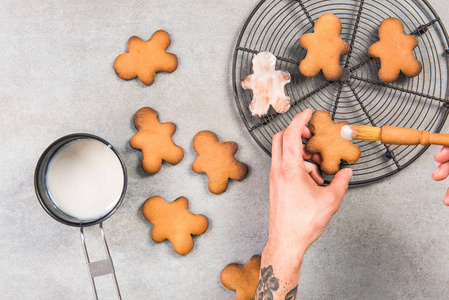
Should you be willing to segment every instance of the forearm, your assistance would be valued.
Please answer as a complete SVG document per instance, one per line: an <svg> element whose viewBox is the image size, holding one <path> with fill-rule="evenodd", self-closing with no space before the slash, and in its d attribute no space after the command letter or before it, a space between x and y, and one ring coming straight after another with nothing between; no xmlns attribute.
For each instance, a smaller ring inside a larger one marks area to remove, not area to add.
<svg viewBox="0 0 449 300"><path fill-rule="evenodd" d="M301 268L304 253L274 246L270 246L268 242L263 251L261 261L261 270L255 296L255 300L266 299L292 300L296 299L297 290Z"/></svg>

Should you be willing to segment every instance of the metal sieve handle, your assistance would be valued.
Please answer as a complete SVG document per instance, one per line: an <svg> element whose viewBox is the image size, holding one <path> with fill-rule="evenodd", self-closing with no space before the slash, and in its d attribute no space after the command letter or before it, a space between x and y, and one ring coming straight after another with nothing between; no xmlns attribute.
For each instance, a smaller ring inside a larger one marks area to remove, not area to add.
<svg viewBox="0 0 449 300"><path fill-rule="evenodd" d="M114 281L118 298L118 299L122 300L113 264L110 254L105 235L101 222L99 225L100 230L103 241L105 252L107 257L106 259L93 262L91 262L88 253L85 240L84 231L83 226L80 227L80 231L83 248L86 260L90 278L91 278L91 283L93 288L95 299L99 299L98 298L95 282L93 278L109 274L112 274Z"/></svg>

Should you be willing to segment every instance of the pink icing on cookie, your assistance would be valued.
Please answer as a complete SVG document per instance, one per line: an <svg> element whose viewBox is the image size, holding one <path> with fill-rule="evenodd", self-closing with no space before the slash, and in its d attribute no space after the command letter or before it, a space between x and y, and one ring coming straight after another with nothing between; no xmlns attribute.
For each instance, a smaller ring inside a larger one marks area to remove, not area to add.
<svg viewBox="0 0 449 300"><path fill-rule="evenodd" d="M253 91L253 98L249 106L249 110L253 116L260 117L266 116L271 105L277 113L285 113L291 106L291 102L290 97L286 96L284 86L290 82L290 74L286 71L276 71L275 67L276 63L276 57L269 52L260 52L252 59L252 67L254 73L244 78L241 82L242 88Z"/></svg>

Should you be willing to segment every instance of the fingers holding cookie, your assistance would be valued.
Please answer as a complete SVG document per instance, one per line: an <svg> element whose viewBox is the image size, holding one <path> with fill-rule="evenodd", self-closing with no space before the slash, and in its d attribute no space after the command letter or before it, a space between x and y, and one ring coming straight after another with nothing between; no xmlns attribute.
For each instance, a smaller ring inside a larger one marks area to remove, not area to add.
<svg viewBox="0 0 449 300"><path fill-rule="evenodd" d="M303 152L302 142L301 138L306 127L306 125L309 121L312 115L312 112L309 108L294 117L290 124L284 132L283 137L283 158L286 163L290 163L294 161L302 161L304 153Z"/></svg>
<svg viewBox="0 0 449 300"><path fill-rule="evenodd" d="M307 142L306 149L311 153L316 154L320 154L322 161L320 165L321 170L326 174L331 175L337 173L340 167L341 159L349 163L355 163L360 158L361 152L359 147L341 136L341 130L342 126L350 124L347 122L342 122L334 123L329 113L322 111L315 111L312 116L309 122L309 127L313 134L312 138Z"/></svg>

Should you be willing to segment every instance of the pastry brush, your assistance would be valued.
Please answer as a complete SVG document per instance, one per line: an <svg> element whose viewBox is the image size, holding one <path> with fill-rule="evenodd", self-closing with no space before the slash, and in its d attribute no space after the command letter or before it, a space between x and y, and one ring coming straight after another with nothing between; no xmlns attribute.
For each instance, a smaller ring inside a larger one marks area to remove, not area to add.
<svg viewBox="0 0 449 300"><path fill-rule="evenodd" d="M428 145L432 144L436 145L449 146L449 134L431 133L427 130L422 131L415 129L402 127L388 126L377 127L365 125L344 125L341 130L341 133L343 137L349 140L356 139L354 140L375 141L380 141L385 144L404 145Z"/></svg>

